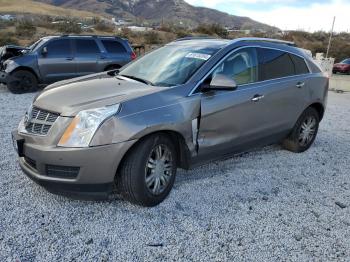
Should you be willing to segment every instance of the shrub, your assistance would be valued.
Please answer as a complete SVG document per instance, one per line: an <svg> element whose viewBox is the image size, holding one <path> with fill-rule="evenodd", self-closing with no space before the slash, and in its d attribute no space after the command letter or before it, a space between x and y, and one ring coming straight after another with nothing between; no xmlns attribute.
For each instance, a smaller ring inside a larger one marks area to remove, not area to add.
<svg viewBox="0 0 350 262"><path fill-rule="evenodd" d="M81 26L75 22L73 21L68 21L65 23L60 23L55 26L56 30L62 33L67 34L80 34L82 31Z"/></svg>
<svg viewBox="0 0 350 262"><path fill-rule="evenodd" d="M128 28L121 28L120 31L118 31L116 35L120 37L129 39L130 38L134 36L134 33Z"/></svg>
<svg viewBox="0 0 350 262"><path fill-rule="evenodd" d="M22 37L32 37L36 32L36 27L29 21L20 21L16 26L16 27L15 31L17 36Z"/></svg>
<svg viewBox="0 0 350 262"><path fill-rule="evenodd" d="M105 22L100 21L98 22L94 25L94 28L99 31L106 32L113 32L114 30L114 26L110 24L105 23Z"/></svg>
<svg viewBox="0 0 350 262"><path fill-rule="evenodd" d="M153 31L149 31L144 34L145 43L148 44L154 45L161 44L162 42L162 40L158 32Z"/></svg>
<svg viewBox="0 0 350 262"><path fill-rule="evenodd" d="M227 38L228 36L228 31L223 27L219 24L200 24L195 30L196 32L207 35L216 35L223 38Z"/></svg>
<svg viewBox="0 0 350 262"><path fill-rule="evenodd" d="M18 41L14 38L13 34L7 33L0 33L0 46L7 45L18 45Z"/></svg>

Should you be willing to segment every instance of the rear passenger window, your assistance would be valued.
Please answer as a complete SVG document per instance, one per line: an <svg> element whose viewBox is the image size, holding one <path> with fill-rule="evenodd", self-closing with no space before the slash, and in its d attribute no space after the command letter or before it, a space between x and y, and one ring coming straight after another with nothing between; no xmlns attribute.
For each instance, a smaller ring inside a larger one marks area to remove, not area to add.
<svg viewBox="0 0 350 262"><path fill-rule="evenodd" d="M48 43L46 47L47 49L47 57L66 57L71 56L71 41L68 39L61 39L57 40L53 40Z"/></svg>
<svg viewBox="0 0 350 262"><path fill-rule="evenodd" d="M119 53L123 53L127 52L127 51L123 45L117 41L111 40L103 40L101 41L108 53L112 53L115 54Z"/></svg>
<svg viewBox="0 0 350 262"><path fill-rule="evenodd" d="M269 49L259 48L259 80L261 81L279 78L295 75L294 65L288 53L281 51L273 49Z"/></svg>
<svg viewBox="0 0 350 262"><path fill-rule="evenodd" d="M304 74L308 74L309 72L309 70L306 64L304 59L298 56L291 54L290 55L290 56L294 64L295 68L295 73L298 75Z"/></svg>
<svg viewBox="0 0 350 262"><path fill-rule="evenodd" d="M100 51L95 41L96 40L82 39L76 39L76 51L78 55L95 54L99 54L100 52Z"/></svg>

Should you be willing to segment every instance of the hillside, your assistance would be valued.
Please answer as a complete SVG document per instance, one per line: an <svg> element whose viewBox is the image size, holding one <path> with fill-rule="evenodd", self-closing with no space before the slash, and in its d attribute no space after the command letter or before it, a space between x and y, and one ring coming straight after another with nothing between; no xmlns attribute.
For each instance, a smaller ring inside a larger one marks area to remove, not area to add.
<svg viewBox="0 0 350 262"><path fill-rule="evenodd" d="M239 29L251 29L268 31L275 30L276 28L257 22L247 17L243 17L235 16L212 9L199 7L195 7L187 3L183 0L97 0L88 0L84 1L76 0L36 0L50 4L67 8L71 8L90 11L103 15L116 17L118 19L131 19L135 21L146 20L151 23L159 23L163 21L170 22L189 27L195 27L201 24L206 23L210 24L214 23L218 23L224 26L233 27Z"/></svg>
<svg viewBox="0 0 350 262"><path fill-rule="evenodd" d="M27 0L15 0L17 1L9 0L0 0L0 13L21 13L39 15L58 16L73 17L77 17L81 18L84 17L88 17L101 16L94 13L87 11L68 9L63 7L59 7L43 3Z"/></svg>

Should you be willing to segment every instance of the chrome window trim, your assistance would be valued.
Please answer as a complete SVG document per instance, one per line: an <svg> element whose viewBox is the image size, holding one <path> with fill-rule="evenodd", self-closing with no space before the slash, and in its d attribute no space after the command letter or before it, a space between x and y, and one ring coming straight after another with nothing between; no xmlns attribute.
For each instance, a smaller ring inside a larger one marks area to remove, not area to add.
<svg viewBox="0 0 350 262"><path fill-rule="evenodd" d="M252 46L245 46L239 47L231 51L216 63L209 71L195 86L190 92L187 96L192 96L195 92L196 90L203 82L213 71L217 69L217 68L220 64L222 62L231 55L235 52L236 52L243 49L250 48L255 48L270 49L280 51L297 56L303 59L308 69L309 73L303 74L297 74L295 75L278 78L271 79L260 81L255 82L241 85L238 86L238 88L244 86L259 83L263 83L265 82L279 80L293 77L298 76L304 76L312 74L312 72L304 56L303 56L299 54L281 49L272 47L266 47L254 45L250 45Z"/></svg>

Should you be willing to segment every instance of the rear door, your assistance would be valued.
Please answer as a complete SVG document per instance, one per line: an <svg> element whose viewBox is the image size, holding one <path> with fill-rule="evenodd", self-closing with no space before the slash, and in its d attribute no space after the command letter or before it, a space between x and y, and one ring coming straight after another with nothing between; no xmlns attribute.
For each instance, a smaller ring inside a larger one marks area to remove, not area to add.
<svg viewBox="0 0 350 262"><path fill-rule="evenodd" d="M38 64L40 72L42 78L44 83L50 83L69 78L72 78L76 76L76 66L73 55L72 48L72 41L69 39L60 38L51 40L39 50L38 59ZM45 54L42 52L44 48L48 51Z"/></svg>
<svg viewBox="0 0 350 262"><path fill-rule="evenodd" d="M264 99L262 101L265 105L265 119L269 122L268 132L274 133L278 131L287 131L292 128L300 115L305 108L307 101L307 90L306 88L308 84L309 72L304 60L305 59L296 55L279 50L266 48L258 48L260 70L259 68L259 84L261 91L264 95Z"/></svg>
<svg viewBox="0 0 350 262"><path fill-rule="evenodd" d="M99 62L101 58L101 52L96 41L92 38L87 38L89 39L74 39L75 46L74 51L75 49L75 59L77 67L77 74L80 76L96 73L102 71L104 71L99 68Z"/></svg>

